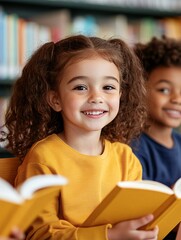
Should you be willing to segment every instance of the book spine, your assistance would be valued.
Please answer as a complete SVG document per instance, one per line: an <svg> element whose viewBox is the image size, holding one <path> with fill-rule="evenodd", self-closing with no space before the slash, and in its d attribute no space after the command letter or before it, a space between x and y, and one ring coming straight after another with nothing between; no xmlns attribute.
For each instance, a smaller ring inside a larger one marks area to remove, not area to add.
<svg viewBox="0 0 181 240"><path fill-rule="evenodd" d="M3 79L7 78L8 72L7 65L8 67L7 56L8 49L7 38L7 15L0 9L0 41L0 47L1 51L0 58L0 80Z"/></svg>

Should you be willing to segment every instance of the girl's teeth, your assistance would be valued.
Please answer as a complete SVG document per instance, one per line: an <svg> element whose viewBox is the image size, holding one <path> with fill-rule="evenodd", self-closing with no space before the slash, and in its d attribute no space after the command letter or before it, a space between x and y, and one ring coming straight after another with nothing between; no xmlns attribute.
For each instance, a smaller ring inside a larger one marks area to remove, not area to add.
<svg viewBox="0 0 181 240"><path fill-rule="evenodd" d="M103 113L103 111L94 111L90 112L83 112L87 115L99 115Z"/></svg>

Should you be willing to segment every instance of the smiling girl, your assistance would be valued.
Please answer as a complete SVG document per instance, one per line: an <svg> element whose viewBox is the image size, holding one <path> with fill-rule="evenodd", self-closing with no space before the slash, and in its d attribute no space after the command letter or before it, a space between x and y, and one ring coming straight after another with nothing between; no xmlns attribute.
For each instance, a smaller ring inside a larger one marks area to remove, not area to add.
<svg viewBox="0 0 181 240"><path fill-rule="evenodd" d="M120 180L140 180L142 176L142 169L140 163L128 145L132 138L138 135L143 128L146 114L144 102L145 91L141 68L137 59L133 52L122 40L116 39L105 40L97 37L87 37L80 35L66 38L56 43L49 42L38 49L23 69L22 76L16 81L13 93L6 116L6 126L9 132L1 136L9 141L9 147L14 154L21 158L22 162L16 180L16 186L28 178L37 174L60 174L66 176L69 180L69 184L61 189L61 194L57 192L57 197L49 204L27 232L27 239L33 239L96 240L157 239L158 228L148 231L138 230L153 219L152 214L141 218L119 223L115 225L107 224L82 229L81 225L94 209Z"/></svg>

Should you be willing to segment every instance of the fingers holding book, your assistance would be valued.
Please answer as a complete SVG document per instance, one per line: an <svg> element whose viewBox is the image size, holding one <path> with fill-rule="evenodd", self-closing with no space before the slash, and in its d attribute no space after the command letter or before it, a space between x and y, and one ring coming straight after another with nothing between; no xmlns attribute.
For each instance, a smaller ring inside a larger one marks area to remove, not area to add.
<svg viewBox="0 0 181 240"><path fill-rule="evenodd" d="M113 240L136 239L147 239L154 240L158 239L158 227L155 227L154 229L146 231L144 230L140 230L141 227L147 224L153 220L154 216L151 214L137 219L126 221L120 222L114 225L113 226L112 228L108 229L108 238L109 240Z"/></svg>

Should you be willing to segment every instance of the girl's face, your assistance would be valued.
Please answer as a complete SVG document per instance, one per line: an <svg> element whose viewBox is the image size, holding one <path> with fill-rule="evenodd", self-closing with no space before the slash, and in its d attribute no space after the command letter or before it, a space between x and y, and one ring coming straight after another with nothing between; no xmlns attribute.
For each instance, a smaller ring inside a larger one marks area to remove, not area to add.
<svg viewBox="0 0 181 240"><path fill-rule="evenodd" d="M149 112L151 119L151 123L158 125L156 126L173 128L178 127L181 123L181 68L173 67L167 68L169 67L159 67L151 72L147 83L148 97L148 102Z"/></svg>
<svg viewBox="0 0 181 240"><path fill-rule="evenodd" d="M119 72L115 64L105 60L100 57L93 57L88 59L77 62L70 65L66 68L60 81L59 89L58 90L58 94L52 93L52 96L50 96L51 102L55 103L53 108L57 111L61 111L62 116L64 121L64 129L70 129L81 131L101 131L102 128L109 123L115 118L117 114L119 109L120 93L120 81Z"/></svg>

